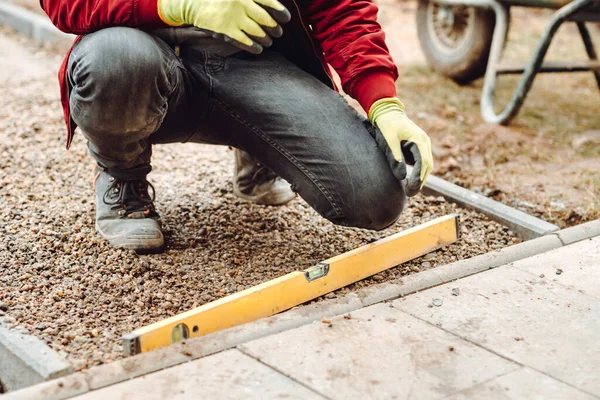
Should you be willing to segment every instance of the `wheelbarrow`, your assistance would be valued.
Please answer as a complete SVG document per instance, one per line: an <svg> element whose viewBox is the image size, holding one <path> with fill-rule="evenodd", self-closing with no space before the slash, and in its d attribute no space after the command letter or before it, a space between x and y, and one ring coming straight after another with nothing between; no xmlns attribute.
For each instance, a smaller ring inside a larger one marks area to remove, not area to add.
<svg viewBox="0 0 600 400"><path fill-rule="evenodd" d="M517 115L538 72L571 72L592 71L600 89L600 63L589 31L584 22L600 20L600 0L419 0L417 11L417 22L418 36L427 61L433 69L462 85L485 75L480 105L482 117L487 122L506 125ZM501 54L507 39L510 9L515 6L556 9L547 24L528 63L524 65L500 64ZM559 27L566 21L572 21L576 23L590 61L568 62L544 62L544 58L552 40ZM496 114L494 102L495 89L498 76L504 74L523 74L508 103L500 113Z"/></svg>

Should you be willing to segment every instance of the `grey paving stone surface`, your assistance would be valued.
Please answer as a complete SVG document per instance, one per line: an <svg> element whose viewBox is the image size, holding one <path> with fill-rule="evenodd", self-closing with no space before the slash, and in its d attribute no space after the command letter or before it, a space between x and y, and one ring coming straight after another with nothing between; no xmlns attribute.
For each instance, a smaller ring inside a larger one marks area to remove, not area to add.
<svg viewBox="0 0 600 400"><path fill-rule="evenodd" d="M308 386L327 397L334 399L438 399L519 368L517 365L384 304L378 304L352 313L350 320L340 316L331 318L331 327L326 323L318 322L239 346L240 350L258 359L263 363Z"/></svg>
<svg viewBox="0 0 600 400"><path fill-rule="evenodd" d="M507 358L540 371L589 393L600 396L600 301L596 298L566 287L547 277L543 278L517 268L506 266L437 287L394 302L394 306L445 330L467 339ZM540 265L550 261L552 251L547 258L538 258ZM435 299L443 304L439 307L429 307ZM458 288L460 293L457 297L452 294L452 288Z"/></svg>
<svg viewBox="0 0 600 400"><path fill-rule="evenodd" d="M600 299L600 237L596 237L591 239L587 239L551 252L520 261L513 264L517 268L530 272L539 276L541 275L557 283Z"/></svg>
<svg viewBox="0 0 600 400"><path fill-rule="evenodd" d="M272 399L276 398L295 399L323 399L319 395L270 368L236 350L229 350L205 358L193 361L135 379L94 391L76 398L88 400L117 400L142 399L146 400L179 399L183 400L198 399Z"/></svg>
<svg viewBox="0 0 600 400"><path fill-rule="evenodd" d="M520 400L524 399L531 400L593 400L597 398L587 394L543 374L528 368L523 368L499 377L449 397L445 400Z"/></svg>

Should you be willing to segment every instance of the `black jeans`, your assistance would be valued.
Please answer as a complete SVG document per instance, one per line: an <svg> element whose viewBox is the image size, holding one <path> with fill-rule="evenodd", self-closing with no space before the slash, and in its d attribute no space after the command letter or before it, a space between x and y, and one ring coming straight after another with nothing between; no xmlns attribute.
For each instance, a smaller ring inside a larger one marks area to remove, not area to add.
<svg viewBox="0 0 600 400"><path fill-rule="evenodd" d="M267 49L261 56L240 52L224 57L199 46L183 46L180 56L164 41L158 37L132 28L113 27L87 35L76 45L69 59L70 104L73 119L81 128L94 158L108 168L124 170L150 161L152 145L177 142L207 143L232 146L248 152L292 184L292 188L318 212L333 223L369 229L382 229L393 223L402 211L406 198L402 184L393 175L383 153L379 151L374 140L375 128L355 111L334 91L284 58L281 54Z"/></svg>

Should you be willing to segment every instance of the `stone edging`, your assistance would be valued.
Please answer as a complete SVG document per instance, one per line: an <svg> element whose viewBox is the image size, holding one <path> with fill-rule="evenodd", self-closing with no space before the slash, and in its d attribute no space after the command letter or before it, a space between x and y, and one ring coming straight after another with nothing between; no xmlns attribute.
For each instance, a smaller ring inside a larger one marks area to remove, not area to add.
<svg viewBox="0 0 600 400"><path fill-rule="evenodd" d="M423 193L427 195L442 196L448 201L456 204L463 208L474 210L487 216L491 219L511 229L520 238L524 240L531 240L558 231L559 227L534 216L459 186L435 176L430 175L427 180L423 189ZM411 171L412 167L406 168Z"/></svg>
<svg viewBox="0 0 600 400"><path fill-rule="evenodd" d="M400 283L385 283L362 289L342 297L298 308L267 318L176 344L171 346L96 367L48 382L43 383L5 395L6 400L51 399L64 399L154 372L228 349L249 341L302 326L324 318L351 312L379 302L391 300L510 263L596 236L600 236L600 220L596 220L496 251L421 272L403 278Z"/></svg>
<svg viewBox="0 0 600 400"><path fill-rule="evenodd" d="M60 31L52 24L48 18L18 6L0 1L0 24L4 24L11 27L20 33L28 37L41 42L66 47L71 45L75 36Z"/></svg>
<svg viewBox="0 0 600 400"><path fill-rule="evenodd" d="M0 318L0 377L3 390L8 391L16 390L73 373L73 367L38 338L15 329L10 329L4 325L6 318Z"/></svg>

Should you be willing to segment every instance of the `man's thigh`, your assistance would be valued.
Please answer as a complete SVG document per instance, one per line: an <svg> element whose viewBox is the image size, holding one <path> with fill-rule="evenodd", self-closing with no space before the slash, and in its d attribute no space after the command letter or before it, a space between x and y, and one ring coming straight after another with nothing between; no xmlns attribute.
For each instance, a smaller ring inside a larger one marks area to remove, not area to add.
<svg viewBox="0 0 600 400"><path fill-rule="evenodd" d="M198 109L207 105L208 88L193 78L184 64L171 47L158 37L136 29L123 27L110 27L84 36L74 47L69 59L68 69L71 115L89 141L92 154L105 166L125 168L148 162L150 155L149 142L171 142L184 141L197 130L198 120L189 116L198 115Z"/></svg>
<svg viewBox="0 0 600 400"><path fill-rule="evenodd" d="M212 80L208 121L191 141L202 141L202 135L218 136L225 142L249 152L291 183L294 189L323 216L338 224L375 229L386 227L395 220L403 208L405 197L402 184L395 179L384 156L377 148L372 125L359 115L335 92L312 76L306 73L275 52L268 51L259 56L245 55L213 60L206 71Z"/></svg>

